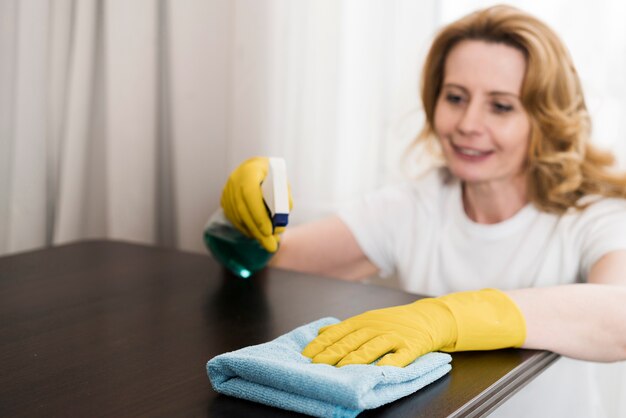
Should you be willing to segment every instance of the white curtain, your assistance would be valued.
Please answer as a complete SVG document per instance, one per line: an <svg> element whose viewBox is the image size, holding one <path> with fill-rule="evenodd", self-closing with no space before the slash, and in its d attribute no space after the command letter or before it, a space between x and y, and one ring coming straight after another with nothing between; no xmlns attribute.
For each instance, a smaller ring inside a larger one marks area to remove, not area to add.
<svg viewBox="0 0 626 418"><path fill-rule="evenodd" d="M205 220L218 205L222 185L230 171L245 158L256 154L285 156L295 200L295 223L329 213L340 203L401 175L400 156L421 125L418 96L419 69L435 28L471 10L494 2L470 0L177 0L0 0L0 255L88 238L109 238L172 246L185 250L204 252L201 235ZM571 49L585 87L594 122L595 138L626 162L626 83L622 74L626 73L626 5L620 1L526 1L510 2L541 17L557 30ZM605 398L610 416L626 416L624 373L619 366L598 367L598 379L606 383Z"/></svg>
<svg viewBox="0 0 626 418"><path fill-rule="evenodd" d="M435 24L435 2L391 1L188 0L184 1L125 0L0 0L0 253L21 251L81 239L102 237L168 245L191 251L204 251L200 235L205 221L218 204L220 191L229 171L245 158L256 154L285 156L297 208L292 215L295 223L331 212L341 200L354 197L398 174L397 159L420 125L417 89L419 66Z"/></svg>
<svg viewBox="0 0 626 418"><path fill-rule="evenodd" d="M145 169L154 151L148 136L152 128L154 116L146 108L141 115L130 115L123 130L128 133L135 131L132 139L117 137L119 125L111 124L123 109L106 103L129 86L115 76L121 70L106 50L115 40L105 38L105 14L115 15L115 2L79 1L4 1L0 2L0 15L3 22L1 61L3 68L0 79L3 103L0 110L2 137L2 206L0 210L1 239L0 252L14 252L77 239L101 236L115 236L117 231L128 227L128 235L139 240L151 240L154 234L144 226L153 216L154 204L143 199L144 205L136 206L138 198L131 196L123 206L118 202L130 193L141 197L135 185L143 183L148 189L145 194L152 195L153 175ZM142 18L132 24L138 33L116 47L130 49L148 31ZM154 75L148 71L132 89L137 92L133 98L145 98L146 85ZM147 158L124 162L124 156L131 156L138 146ZM129 176L125 187L115 187L125 172ZM120 216L122 206L133 208L133 213ZM135 105L140 109L148 103L136 101ZM132 171L123 169L128 163L132 163ZM132 123L128 123L133 116L140 116ZM112 215L118 218L109 223ZM138 62L147 57L136 57Z"/></svg>

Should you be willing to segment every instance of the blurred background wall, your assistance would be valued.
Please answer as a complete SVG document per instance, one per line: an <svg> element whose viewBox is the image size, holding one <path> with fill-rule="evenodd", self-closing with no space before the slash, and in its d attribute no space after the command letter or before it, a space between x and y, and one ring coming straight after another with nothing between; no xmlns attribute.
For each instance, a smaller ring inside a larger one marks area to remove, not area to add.
<svg viewBox="0 0 626 418"><path fill-rule="evenodd" d="M339 203L401 176L401 156L422 123L417 88L420 66L436 28L491 1L333 0L0 0L0 255L89 237L104 237L173 246L190 251L204 251L201 236L204 223L218 203L221 188L229 172L244 159L257 154L285 156L295 199L294 222L299 222L330 213ZM542 17L558 31L570 47L584 83L594 122L595 138L625 161L626 67L625 2L599 0L595 2L543 1L509 2Z"/></svg>
<svg viewBox="0 0 626 418"><path fill-rule="evenodd" d="M423 123L417 94L420 66L436 28L492 1L445 0L0 0L0 255L88 238L111 238L176 247L188 251L204 252L201 236L207 217L218 207L220 191L228 174L241 160L254 155L285 156L295 201L293 221L300 222L332 212L340 203L402 176L401 156ZM626 22L626 3L617 0L571 1L509 1L545 20L562 36L572 53L583 82L594 123L594 140L615 152L623 168L626 161ZM605 403L611 416L626 416L626 379L618 366L598 366L598 380L605 383Z"/></svg>

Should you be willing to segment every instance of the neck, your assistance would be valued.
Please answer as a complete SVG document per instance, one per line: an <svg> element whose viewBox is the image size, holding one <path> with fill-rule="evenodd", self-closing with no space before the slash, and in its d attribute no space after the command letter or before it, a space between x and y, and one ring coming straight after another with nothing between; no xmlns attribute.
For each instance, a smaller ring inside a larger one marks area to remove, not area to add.
<svg viewBox="0 0 626 418"><path fill-rule="evenodd" d="M512 217L528 203L526 179L525 176L519 176L514 179L500 182L476 183L463 183L463 203L465 211L469 218L475 222L482 224L492 224L501 222Z"/></svg>

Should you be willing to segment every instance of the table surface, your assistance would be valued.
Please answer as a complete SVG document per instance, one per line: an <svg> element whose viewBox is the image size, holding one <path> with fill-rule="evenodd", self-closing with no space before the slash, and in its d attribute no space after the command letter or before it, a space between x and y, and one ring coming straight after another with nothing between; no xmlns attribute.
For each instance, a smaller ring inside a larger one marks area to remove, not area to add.
<svg viewBox="0 0 626 418"><path fill-rule="evenodd" d="M211 388L205 369L206 362L217 354L268 341L301 325L325 316L345 318L370 309L412 302L417 296L392 289L269 269L247 280L237 279L226 272L208 256L149 246L110 241L88 241L0 258L0 416L143 416L284 417L301 415L217 394ZM558 358L557 354L542 351L509 349L485 352L453 353L452 372L414 394L380 408L362 413L363 417L411 416L415 417L480 416L491 411Z"/></svg>

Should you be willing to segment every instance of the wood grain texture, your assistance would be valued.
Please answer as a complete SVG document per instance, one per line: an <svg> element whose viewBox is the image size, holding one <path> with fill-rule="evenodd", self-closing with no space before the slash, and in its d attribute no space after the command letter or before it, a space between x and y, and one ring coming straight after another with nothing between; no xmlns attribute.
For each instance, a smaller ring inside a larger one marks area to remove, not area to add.
<svg viewBox="0 0 626 418"><path fill-rule="evenodd" d="M205 371L205 363L217 354L268 341L303 324L325 316L344 318L371 309L415 301L416 296L392 289L351 283L276 270L267 270L245 281L227 273L209 257L167 249L119 242L89 241L0 258L0 416L64 416L143 417L148 416L275 417L300 415L219 395L212 390ZM415 416L422 417L480 415L490 410L546 367L556 356L550 353L527 350L455 353L451 374L415 394L383 407L363 413L363 417Z"/></svg>

